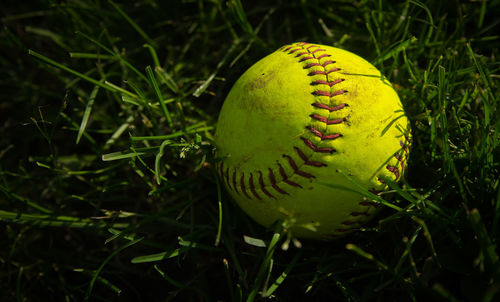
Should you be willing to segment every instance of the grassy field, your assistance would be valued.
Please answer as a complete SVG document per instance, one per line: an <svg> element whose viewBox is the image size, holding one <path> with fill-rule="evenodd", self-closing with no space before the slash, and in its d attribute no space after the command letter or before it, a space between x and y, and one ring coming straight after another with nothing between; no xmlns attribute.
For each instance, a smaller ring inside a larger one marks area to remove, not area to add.
<svg viewBox="0 0 500 302"><path fill-rule="evenodd" d="M0 9L3 26L0 38L0 301L459 301L500 301L500 263L497 246L500 236L499 140L500 136L499 1L332 1L320 0L284 1L194 0L172 1L148 0L119 2L115 1L7 1ZM293 241L281 229L264 229L249 219L219 186L214 167L213 137L219 110L232 84L252 64L281 46L296 41L326 44L356 52L374 64L394 84L412 124L413 142L406 178L387 200L402 210L387 207L360 231L332 242Z"/></svg>

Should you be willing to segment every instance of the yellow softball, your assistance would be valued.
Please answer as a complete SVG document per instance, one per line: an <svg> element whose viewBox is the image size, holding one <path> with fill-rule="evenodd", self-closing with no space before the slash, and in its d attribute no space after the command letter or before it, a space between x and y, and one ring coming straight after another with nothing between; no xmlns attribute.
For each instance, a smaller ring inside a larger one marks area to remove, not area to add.
<svg viewBox="0 0 500 302"><path fill-rule="evenodd" d="M301 238L330 239L343 235L358 228L376 212L377 204L362 195L361 191L365 190L377 193L388 188L383 179L388 178L398 181L402 177L408 157L410 131L409 124L397 94L389 83L375 67L360 57L347 51L329 46L300 42L284 46L256 63L239 78L230 91L221 110L215 135L216 155L220 160L217 164L217 170L230 195L247 214L260 224L268 226L279 220L288 221L292 235Z"/></svg>

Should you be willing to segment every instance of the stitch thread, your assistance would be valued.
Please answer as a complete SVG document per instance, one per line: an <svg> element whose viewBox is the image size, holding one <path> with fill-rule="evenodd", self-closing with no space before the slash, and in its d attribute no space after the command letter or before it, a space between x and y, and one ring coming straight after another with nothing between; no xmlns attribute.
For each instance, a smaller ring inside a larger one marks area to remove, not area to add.
<svg viewBox="0 0 500 302"><path fill-rule="evenodd" d="M313 103L312 106L323 109L329 110L329 112L336 111L337 111L344 108L348 106L348 104L340 104L336 106L332 107L329 106L325 104L319 103Z"/></svg>
<svg viewBox="0 0 500 302"><path fill-rule="evenodd" d="M329 125L342 123L343 122L347 120L345 118L335 119L329 119L318 114L311 114L310 117L326 124Z"/></svg>

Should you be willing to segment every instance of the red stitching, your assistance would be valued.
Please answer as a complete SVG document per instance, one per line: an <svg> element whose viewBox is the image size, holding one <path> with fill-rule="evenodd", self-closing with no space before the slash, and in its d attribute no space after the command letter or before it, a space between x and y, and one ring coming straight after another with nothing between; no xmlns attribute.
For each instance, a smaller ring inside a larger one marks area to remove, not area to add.
<svg viewBox="0 0 500 302"><path fill-rule="evenodd" d="M230 187L229 176L229 168L228 166L225 172L225 181L228 186L229 187Z"/></svg>
<svg viewBox="0 0 500 302"><path fill-rule="evenodd" d="M243 171L241 175L240 182L241 190L248 199L252 199L251 198L246 191L246 189L244 181L244 174Z"/></svg>
<svg viewBox="0 0 500 302"><path fill-rule="evenodd" d="M397 181L398 178L399 180L399 169L395 166L388 165L387 167L386 165L386 169L395 175Z"/></svg>
<svg viewBox="0 0 500 302"><path fill-rule="evenodd" d="M345 118L335 119L331 119L331 120L327 118L317 114L313 114L309 116L315 119L328 125L337 124L344 122L346 120Z"/></svg>
<svg viewBox="0 0 500 302"><path fill-rule="evenodd" d="M300 57L301 55L308 54L308 52L302 52L298 53L294 56L296 57Z"/></svg>
<svg viewBox="0 0 500 302"><path fill-rule="evenodd" d="M315 59L315 58L311 56L306 56L308 57L304 57L299 60L299 62L303 62L303 61L311 59ZM300 54L307 54L307 52L303 53Z"/></svg>
<svg viewBox="0 0 500 302"><path fill-rule="evenodd" d="M310 83L310 85L318 85L322 84L323 85L327 85L331 87L336 84L340 83L345 80L343 79L338 79L334 81L316 80Z"/></svg>
<svg viewBox="0 0 500 302"><path fill-rule="evenodd" d="M332 93L328 91L317 90L311 93L314 95L319 96L326 96L331 97L336 96L338 95L343 94L347 91L343 90L338 90Z"/></svg>
<svg viewBox="0 0 500 302"><path fill-rule="evenodd" d="M324 68L325 67L328 65L336 63L334 62L336 61L328 60L324 62L321 64Z"/></svg>
<svg viewBox="0 0 500 302"><path fill-rule="evenodd" d="M314 70L309 73L308 76L321 75L329 75L327 74L334 72L342 70L339 68L333 68L327 71L315 70Z"/></svg>
<svg viewBox="0 0 500 302"><path fill-rule="evenodd" d="M323 109L329 110L330 111L328 112L337 111L343 108L349 106L346 104L340 104L336 106L332 107L329 106L325 104L319 103L313 103L312 106Z"/></svg>
<svg viewBox="0 0 500 302"><path fill-rule="evenodd" d="M302 68L304 69L308 69L315 66L323 66L319 63L309 63Z"/></svg>
<svg viewBox="0 0 500 302"><path fill-rule="evenodd" d="M372 202L366 201L362 201L357 204L359 205L368 207L372 207L377 208L379 207L379 204Z"/></svg>
<svg viewBox="0 0 500 302"><path fill-rule="evenodd" d="M287 158L289 162L290 165L294 171L294 173L301 176L309 179L310 178L316 178L313 175L299 170L299 169L294 160L288 155L285 155L284 153L283 157Z"/></svg>
<svg viewBox="0 0 500 302"><path fill-rule="evenodd" d="M253 180L253 175L251 172L250 175L249 180L250 190L255 197L260 200L261 200L261 198L257 193L255 189L255 186Z"/></svg>
<svg viewBox="0 0 500 302"><path fill-rule="evenodd" d="M327 51L324 49L317 49L311 52L311 54L313 54L319 51Z"/></svg>
<svg viewBox="0 0 500 302"><path fill-rule="evenodd" d="M263 176L261 171L258 171L260 175L259 178L259 184L263 193L267 195L268 197L276 199L275 198L269 191L265 188L264 180L263 182Z"/></svg>
<svg viewBox="0 0 500 302"><path fill-rule="evenodd" d="M370 215L366 212L352 212L351 211L350 216L356 217L360 216L364 216L369 217Z"/></svg>
<svg viewBox="0 0 500 302"><path fill-rule="evenodd" d="M321 138L321 140L331 140L336 139L343 136L341 135L343 134L330 134L326 135L321 132L318 130L312 127L307 128L315 135Z"/></svg>
<svg viewBox="0 0 500 302"><path fill-rule="evenodd" d="M315 152L324 153L331 153L335 152L335 149L328 147L318 147L308 139L303 137L301 137L305 144Z"/></svg>
<svg viewBox="0 0 500 302"><path fill-rule="evenodd" d="M282 194L289 195L287 192L282 189L277 185L276 180L274 176L274 174L271 168L269 168L269 178L271 182L271 186L278 192Z"/></svg>
<svg viewBox="0 0 500 302"><path fill-rule="evenodd" d="M321 167L328 166L325 164L320 162L314 161L310 161L308 157L304 154L300 148L296 147L294 147L299 156L304 162L305 165L308 165L317 167Z"/></svg>
<svg viewBox="0 0 500 302"><path fill-rule="evenodd" d="M280 163L278 163L280 175L282 176L284 182L294 187L297 187L302 188L302 186L292 181L288 180L288 177L285 172L283 167L282 167Z"/></svg>
<svg viewBox="0 0 500 302"><path fill-rule="evenodd" d="M236 178L236 170L234 170L233 173L232 181L233 185L234 191L239 194L237 189Z"/></svg>
<svg viewBox="0 0 500 302"><path fill-rule="evenodd" d="M319 60L325 57L329 57L332 55L328 54L323 54L319 56L315 59Z"/></svg>

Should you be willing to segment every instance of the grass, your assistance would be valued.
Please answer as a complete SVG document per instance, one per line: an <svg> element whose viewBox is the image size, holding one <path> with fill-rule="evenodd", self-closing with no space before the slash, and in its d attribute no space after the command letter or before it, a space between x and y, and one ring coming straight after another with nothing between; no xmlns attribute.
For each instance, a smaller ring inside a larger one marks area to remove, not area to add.
<svg viewBox="0 0 500 302"><path fill-rule="evenodd" d="M500 266L498 251L500 210L499 163L500 148L498 32L499 1L325 1L167 1L147 0L132 4L109 1L50 1L3 4L1 40L0 165L0 301L9 301L113 301L480 301L487 302L500 300ZM279 226L266 230L250 220L223 192L213 169L213 138L218 112L231 85L252 63L281 46L294 41L306 41L331 45L355 52L371 61L394 83L413 126L413 142L406 181L391 185L392 199L387 199L380 215L358 232L333 242L296 241Z"/></svg>

